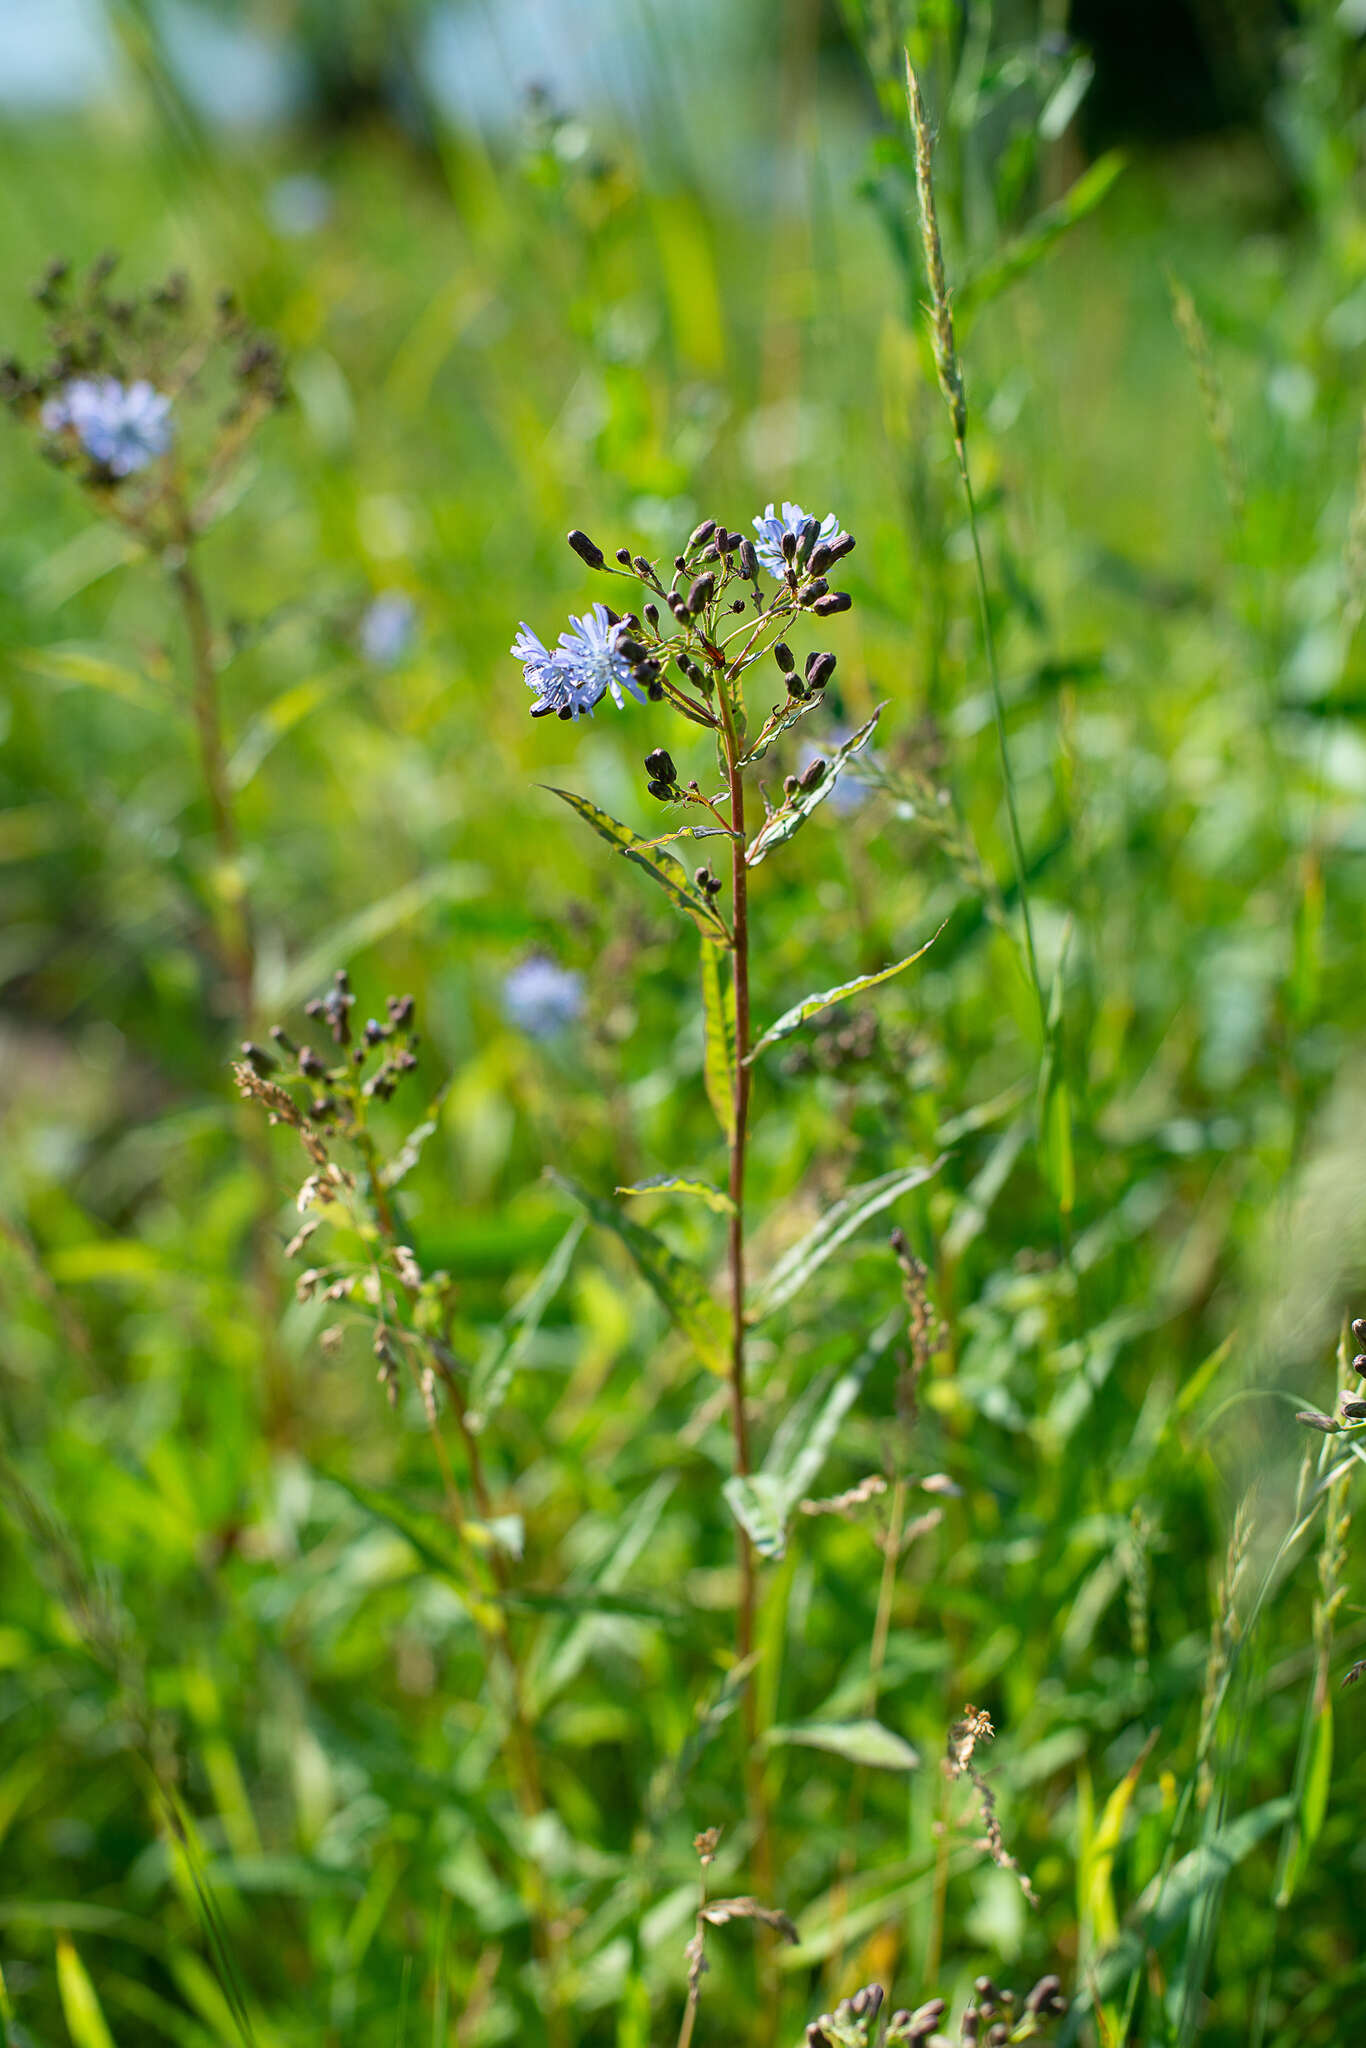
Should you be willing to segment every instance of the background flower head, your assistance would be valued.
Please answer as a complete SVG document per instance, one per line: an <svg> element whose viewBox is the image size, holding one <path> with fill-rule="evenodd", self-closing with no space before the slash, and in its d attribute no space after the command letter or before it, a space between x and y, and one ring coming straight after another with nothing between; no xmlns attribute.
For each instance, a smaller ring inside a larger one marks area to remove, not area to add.
<svg viewBox="0 0 1366 2048"><path fill-rule="evenodd" d="M583 1009L583 978L576 972L563 968L547 955L535 952L512 969L505 978L502 992L503 1010L509 1021L532 1038L545 1041L561 1035L577 1021Z"/></svg>
<svg viewBox="0 0 1366 2048"><path fill-rule="evenodd" d="M362 616L359 632L360 646L366 658L378 666L390 666L398 662L408 650L415 634L417 614L414 602L406 592L387 589L374 598Z"/></svg>
<svg viewBox="0 0 1366 2048"><path fill-rule="evenodd" d="M43 407L42 424L50 432L73 431L87 454L115 477L126 477L143 469L168 451L175 437L170 398L142 378L126 386L113 376L74 378Z"/></svg>

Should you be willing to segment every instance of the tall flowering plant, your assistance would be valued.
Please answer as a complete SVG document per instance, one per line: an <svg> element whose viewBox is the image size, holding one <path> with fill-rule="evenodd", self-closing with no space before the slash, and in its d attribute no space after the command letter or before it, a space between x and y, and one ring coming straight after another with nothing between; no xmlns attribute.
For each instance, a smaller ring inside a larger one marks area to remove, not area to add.
<svg viewBox="0 0 1366 2048"><path fill-rule="evenodd" d="M756 871L797 836L873 738L882 709L768 794L758 774L780 736L821 717L838 658L832 650L813 648L800 662L791 642L852 608L849 593L831 587L831 577L856 544L832 514L821 522L788 502L753 519L753 539L711 518L698 525L668 566L620 547L612 560L580 529L568 541L585 565L627 586L619 610L599 600L549 647L523 622L512 646L533 696L531 716L577 720L609 697L618 708L669 713L713 734L716 782L683 781L667 746L656 743L645 757L648 793L665 808L667 829L646 839L575 791L553 790L616 851L641 869L697 932L706 1091L727 1149L726 1186L668 1173L617 1193L670 1193L703 1202L727 1218L726 1301L719 1304L702 1274L619 1206L565 1182L597 1222L614 1232L703 1362L727 1381L734 1466L724 1490L736 1523L739 1571L735 1650L745 1675L746 1798L756 1884L771 1889L774 1860L764 1786L758 1689L753 1685L757 1560L782 1556L788 1519L804 1486L792 1471L756 1459L747 1389L747 1345L752 1325L791 1298L849 1231L934 1171L923 1163L853 1191L755 1287L747 1272L746 1164L755 1080L763 1055L819 1013L907 969L926 947L867 975L811 995L757 1029L751 1005L751 883ZM691 873L671 848L702 839L720 842L717 853ZM760 674L774 671L781 694L763 708Z"/></svg>

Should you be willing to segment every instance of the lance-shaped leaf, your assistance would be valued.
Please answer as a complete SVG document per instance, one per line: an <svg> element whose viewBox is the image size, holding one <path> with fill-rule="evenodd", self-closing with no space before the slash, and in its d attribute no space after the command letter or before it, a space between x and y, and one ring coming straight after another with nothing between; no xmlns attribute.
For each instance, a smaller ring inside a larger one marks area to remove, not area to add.
<svg viewBox="0 0 1366 2048"><path fill-rule="evenodd" d="M943 1163L944 1154L931 1164L896 1170L851 1189L828 1209L813 1228L784 1254L759 1288L749 1311L749 1320L755 1324L790 1301L831 1255L868 1221L905 1194L931 1180Z"/></svg>
<svg viewBox="0 0 1366 2048"><path fill-rule="evenodd" d="M761 759L775 740L798 723L822 702L818 694L804 699L789 698L785 705L773 711L763 725L753 745L742 757L739 765L743 767L751 765Z"/></svg>
<svg viewBox="0 0 1366 2048"><path fill-rule="evenodd" d="M880 1325L857 1360L833 1380L824 1374L787 1408L760 1471L751 1475L733 1475L722 1488L727 1504L761 1556L777 1560L785 1554L788 1523L798 1501L810 1490L828 1455L841 1421L852 1406L872 1366L884 1354L901 1326L901 1314L895 1313Z"/></svg>
<svg viewBox="0 0 1366 2048"><path fill-rule="evenodd" d="M472 1371L467 1394L467 1425L475 1434L482 1432L503 1402L516 1371L524 1359L545 1312L567 1276L573 1254L585 1227L581 1220L576 1220L560 1241L530 1289L502 1321Z"/></svg>
<svg viewBox="0 0 1366 2048"><path fill-rule="evenodd" d="M746 862L751 867L757 866L774 847L789 840L831 793L843 768L867 743L875 730L882 707L878 707L870 720L830 755L820 779L810 786L800 786L782 806L771 813L747 849Z"/></svg>
<svg viewBox="0 0 1366 2048"><path fill-rule="evenodd" d="M764 1739L769 1746L794 1745L815 1748L841 1757L854 1765L908 1772L919 1766L919 1753L903 1738L873 1718L849 1722L817 1722L773 1727Z"/></svg>
<svg viewBox="0 0 1366 2048"><path fill-rule="evenodd" d="M805 998L786 1012L760 1036L746 1056L746 1064L751 1063L771 1045L789 1036L825 1008L846 1000L896 976L923 957L945 928L946 919L924 944L909 956L878 971Z"/></svg>
<svg viewBox="0 0 1366 2048"><path fill-rule="evenodd" d="M691 884L681 863L662 850L649 848L630 829L578 794L550 786L545 786L573 809L618 852L644 869L664 890L676 907L690 917L705 937L725 939L726 935L724 923L711 903Z"/></svg>
<svg viewBox="0 0 1366 2048"><path fill-rule="evenodd" d="M592 1195L573 1180L552 1170L549 1177L583 1207L591 1218L618 1238L676 1326L690 1340L705 1366L722 1376L728 1369L730 1334L726 1317L696 1268L679 1256L654 1233L625 1216L615 1205Z"/></svg>
<svg viewBox="0 0 1366 2048"><path fill-rule="evenodd" d="M650 1177L630 1185L618 1186L615 1191L620 1196L643 1194L677 1193L691 1196L700 1200L716 1214L729 1214L734 1212L734 1204L729 1194L701 1180L664 1174Z"/></svg>
<svg viewBox="0 0 1366 2048"><path fill-rule="evenodd" d="M701 970L704 1022L704 1080L708 1099L728 1144L734 1141L736 1023L733 981L723 973L724 946L707 938L702 945Z"/></svg>

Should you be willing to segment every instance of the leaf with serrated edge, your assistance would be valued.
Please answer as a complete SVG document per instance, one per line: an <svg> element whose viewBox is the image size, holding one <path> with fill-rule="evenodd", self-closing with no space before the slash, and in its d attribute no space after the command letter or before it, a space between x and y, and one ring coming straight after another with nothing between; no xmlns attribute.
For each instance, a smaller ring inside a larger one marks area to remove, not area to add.
<svg viewBox="0 0 1366 2048"><path fill-rule="evenodd" d="M872 1768L907 1771L917 1768L920 1762L919 1753L900 1736L874 1719L836 1723L813 1722L771 1728L765 1739L770 1746L795 1745L815 1748L841 1757L851 1763Z"/></svg>
<svg viewBox="0 0 1366 2048"><path fill-rule="evenodd" d="M885 968L806 998L786 1012L759 1037L746 1056L746 1064L750 1064L768 1047L791 1035L820 1011L855 996L896 976L923 957L945 928L947 918L923 945L909 956Z"/></svg>
<svg viewBox="0 0 1366 2048"><path fill-rule="evenodd" d="M799 787L780 809L774 811L759 830L746 852L746 862L749 867L757 867L774 847L790 839L831 792L843 768L865 746L875 730L881 709L880 705L865 725L831 754L821 779L810 788Z"/></svg>
<svg viewBox="0 0 1366 2048"><path fill-rule="evenodd" d="M789 699L785 706L771 714L758 735L754 744L741 759L739 766L744 767L754 764L765 755L773 741L797 724L801 719L817 708L822 700L818 695L801 700Z"/></svg>
<svg viewBox="0 0 1366 2048"><path fill-rule="evenodd" d="M708 1099L728 1144L734 1139L736 1033L734 984L723 972L722 962L727 949L712 940L703 940L701 967L704 1021L704 1081Z"/></svg>
<svg viewBox="0 0 1366 2048"><path fill-rule="evenodd" d="M785 1488L781 1477L762 1472L750 1475L732 1475L723 1485L723 1496L732 1513L760 1556L776 1560L784 1555L786 1533Z"/></svg>
<svg viewBox="0 0 1366 2048"><path fill-rule="evenodd" d="M868 1220L883 1211L902 1195L928 1182L940 1170L944 1157L929 1164L895 1171L854 1187L828 1209L815 1226L782 1256L760 1287L748 1315L751 1322L757 1322L789 1302L817 1269Z"/></svg>
<svg viewBox="0 0 1366 2048"><path fill-rule="evenodd" d="M727 1319L697 1270L673 1251L658 1236L624 1215L615 1205L594 1196L571 1179L551 1169L549 1178L579 1203L593 1220L618 1238L676 1326L689 1338L706 1367L722 1376L728 1371L730 1334Z"/></svg>
<svg viewBox="0 0 1366 2048"><path fill-rule="evenodd" d="M618 1186L615 1191L619 1196L671 1193L685 1194L698 1198L716 1214L733 1214L734 1204L729 1195L700 1180L666 1174L650 1177L630 1185Z"/></svg>
<svg viewBox="0 0 1366 2048"><path fill-rule="evenodd" d="M666 853L647 850L644 843L627 827L576 793L545 784L549 793L555 794L573 809L618 852L638 865L660 885L676 906L692 919L704 935L710 938L725 937L725 927L715 909L688 881L683 866Z"/></svg>

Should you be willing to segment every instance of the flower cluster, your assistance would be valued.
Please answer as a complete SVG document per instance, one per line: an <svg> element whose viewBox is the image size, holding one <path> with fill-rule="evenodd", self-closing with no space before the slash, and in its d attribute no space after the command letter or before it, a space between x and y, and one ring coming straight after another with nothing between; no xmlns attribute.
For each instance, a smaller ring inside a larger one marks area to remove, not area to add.
<svg viewBox="0 0 1366 2048"><path fill-rule="evenodd" d="M820 694L835 670L834 654L812 653L798 679L795 658L779 635L784 624L800 617L825 618L850 608L850 594L830 589L827 573L856 545L831 513L822 523L787 501L778 517L772 504L753 523L757 542L709 518L696 527L669 573L644 556L619 547L613 565L588 535L578 528L568 534L569 544L586 566L642 585L640 605L620 613L599 600L583 617L572 617L553 650L523 621L512 646L533 696L531 716L574 720L592 713L606 695L622 710L628 697L639 703L667 700L690 721L712 727L722 723L715 696L718 681L733 682L764 653L773 652L793 703ZM760 581L761 569L779 584L776 592L765 592Z"/></svg>
<svg viewBox="0 0 1366 2048"><path fill-rule="evenodd" d="M950 2048L949 2037L939 2030L948 2008L942 1996L930 1999L913 2011L902 2007L892 2012L880 2037L875 2030L885 1995L881 1984L868 1984L806 2027L806 2048L868 2048L879 2037L882 2048ZM958 2035L960 2044L984 2044L984 2048L1007 2048L1007 2044L1022 2043L1040 2035L1050 2019L1066 2014L1067 2006L1056 1974L1042 1977L1022 2000L1012 1989L998 1987L990 1977L980 1976L974 1982L974 1996L962 2014Z"/></svg>
<svg viewBox="0 0 1366 2048"><path fill-rule="evenodd" d="M140 294L116 295L109 286L118 259L105 255L80 279L62 262L51 263L33 294L48 316L49 357L31 368L12 358L0 364L0 396L20 419L38 429L48 459L74 472L107 510L155 547L178 546L208 523L223 495L227 477L255 427L285 397L281 361L275 342L249 328L229 294L220 294L209 313L196 309L186 277L177 272ZM203 486L195 503L187 491Z"/></svg>

